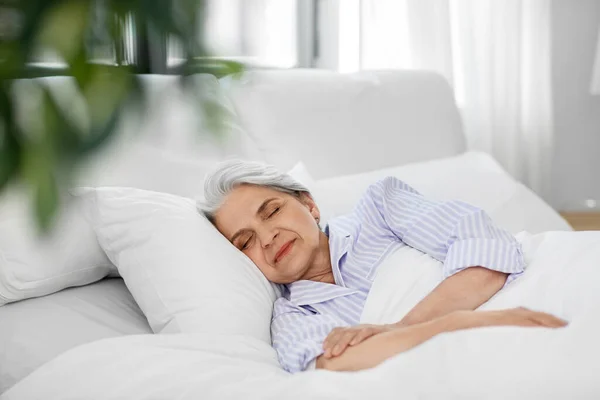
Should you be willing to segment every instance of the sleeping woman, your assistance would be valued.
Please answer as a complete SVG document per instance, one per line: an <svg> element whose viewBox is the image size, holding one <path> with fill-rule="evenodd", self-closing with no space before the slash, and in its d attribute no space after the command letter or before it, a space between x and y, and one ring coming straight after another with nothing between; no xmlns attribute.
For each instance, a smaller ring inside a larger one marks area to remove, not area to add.
<svg viewBox="0 0 600 400"><path fill-rule="evenodd" d="M391 176L370 185L351 213L331 220L321 229L319 208L306 187L274 167L258 163L232 160L221 163L206 179L204 186L205 199L198 203L199 209L233 245L251 259L269 281L281 285L283 295L275 301L271 328L273 344L283 368L291 373L317 367L332 370L359 370L372 367L441 333L484 326L563 327L566 322L554 316L522 308L494 311L474 311L524 272L525 264L521 246L511 234L495 226L483 210L460 201L435 201L425 198L409 185ZM401 320L389 325L360 325L360 318L378 266L392 250L408 245L442 262L444 279Z"/></svg>

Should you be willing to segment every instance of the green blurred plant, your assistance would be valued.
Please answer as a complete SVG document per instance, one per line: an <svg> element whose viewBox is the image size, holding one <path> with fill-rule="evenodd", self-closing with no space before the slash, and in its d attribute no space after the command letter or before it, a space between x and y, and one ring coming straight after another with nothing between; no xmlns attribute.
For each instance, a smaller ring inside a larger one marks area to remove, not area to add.
<svg viewBox="0 0 600 400"><path fill-rule="evenodd" d="M115 64L105 65L91 62L90 37L94 28L94 9L100 0L0 0L0 8L10 11L14 17L4 23L17 21L12 30L3 30L0 45L0 193L11 183L24 183L31 189L33 209L40 227L44 232L49 229L59 205L60 191L68 182L77 165L96 151L113 135L122 112L127 106L144 104L146 97L135 65L124 65L122 45L125 41L125 19L132 18L138 26L151 27L158 37L177 39L181 44L187 57L178 72L182 80L191 73L211 73L217 76L241 72L243 68L239 63L206 58L207 54L199 34L203 28L204 5L202 0L102 0L109 43L115 46ZM17 103L14 93L15 79L23 77L38 49L51 50L64 60L67 75L72 76L88 120L86 124L76 123L69 109L65 109L44 85L34 82L42 96L38 110L26 116L28 129L17 119ZM203 105L205 114L217 116L220 110L212 103L206 101Z"/></svg>

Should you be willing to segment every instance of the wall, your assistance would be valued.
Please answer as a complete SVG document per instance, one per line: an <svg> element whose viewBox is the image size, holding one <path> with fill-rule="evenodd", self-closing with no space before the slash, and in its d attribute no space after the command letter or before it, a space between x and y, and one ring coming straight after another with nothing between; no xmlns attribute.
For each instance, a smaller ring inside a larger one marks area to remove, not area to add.
<svg viewBox="0 0 600 400"><path fill-rule="evenodd" d="M600 23L600 0L553 0L552 6L553 62L553 81L555 122L555 145L552 174L552 193L551 204L558 209L584 209L586 199L594 199L600 203L600 96L591 96L590 89L594 56Z"/></svg>

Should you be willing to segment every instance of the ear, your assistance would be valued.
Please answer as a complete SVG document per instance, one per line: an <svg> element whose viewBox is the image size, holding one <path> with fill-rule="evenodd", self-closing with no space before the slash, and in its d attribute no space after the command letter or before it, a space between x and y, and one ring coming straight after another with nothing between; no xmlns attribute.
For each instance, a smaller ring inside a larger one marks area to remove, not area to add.
<svg viewBox="0 0 600 400"><path fill-rule="evenodd" d="M311 195L307 192L301 192L299 195L299 199L302 204L306 206L313 217L318 223L320 219L320 211L317 205Z"/></svg>

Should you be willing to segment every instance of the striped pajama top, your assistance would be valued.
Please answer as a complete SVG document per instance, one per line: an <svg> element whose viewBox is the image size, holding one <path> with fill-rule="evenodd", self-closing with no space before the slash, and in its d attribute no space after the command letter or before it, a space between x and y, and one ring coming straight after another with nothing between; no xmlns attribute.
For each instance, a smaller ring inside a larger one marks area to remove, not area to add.
<svg viewBox="0 0 600 400"><path fill-rule="evenodd" d="M487 214L482 210L461 201L436 201L425 198L410 186L394 177L388 177L370 186L351 213L331 220L324 230L329 238L330 255L335 284L303 280L283 286L283 295L275 301L271 328L273 344L283 369L293 373L305 370L323 352L322 343L333 328L358 324L378 266L392 250L405 246L410 246L427 254L443 263L443 272L445 278L472 266L480 266L509 274L507 284L523 272L525 265L521 246L511 234L495 226Z"/></svg>

